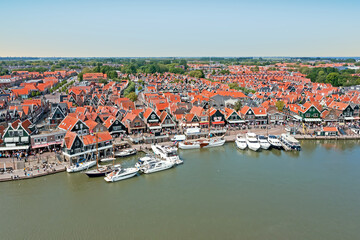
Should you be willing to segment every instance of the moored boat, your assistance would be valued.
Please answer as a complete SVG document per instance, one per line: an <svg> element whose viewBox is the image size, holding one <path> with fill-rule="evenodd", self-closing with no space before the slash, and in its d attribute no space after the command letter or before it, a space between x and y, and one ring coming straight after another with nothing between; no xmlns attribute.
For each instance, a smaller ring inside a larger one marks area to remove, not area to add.
<svg viewBox="0 0 360 240"><path fill-rule="evenodd" d="M166 170L174 166L175 163L170 161L164 160L166 161L159 161L151 163L149 163L145 165L141 168L141 171L146 174L154 173L157 172L161 171Z"/></svg>
<svg viewBox="0 0 360 240"><path fill-rule="evenodd" d="M246 141L247 145L249 148L250 149L254 151L258 151L261 147L259 142L258 141L256 137L256 134L249 132L250 133L246 133Z"/></svg>
<svg viewBox="0 0 360 240"><path fill-rule="evenodd" d="M280 140L282 145L283 146L285 150L293 150L300 151L301 149L301 147L299 141L297 140L292 136L288 134L281 134Z"/></svg>
<svg viewBox="0 0 360 240"><path fill-rule="evenodd" d="M134 167L130 168L120 168L106 175L105 180L105 181L110 182L114 182L126 179L133 177L138 173L138 169Z"/></svg>
<svg viewBox="0 0 360 240"><path fill-rule="evenodd" d="M132 149L126 149L122 151L118 152L117 152L114 154L116 158L117 157L125 157L129 156L134 155L138 152L137 151L135 148L130 148Z"/></svg>
<svg viewBox="0 0 360 240"><path fill-rule="evenodd" d="M223 146L226 140L221 137L222 138L217 138L213 137L215 138L205 139L200 139L192 141L187 141L179 142L179 145L178 145L180 149L192 149L207 148L214 147Z"/></svg>
<svg viewBox="0 0 360 240"><path fill-rule="evenodd" d="M174 146L165 146L157 144L154 144L150 146L155 154L156 155L166 160L174 162L176 164L180 164L184 162L180 159L178 154L177 153L177 148Z"/></svg>
<svg viewBox="0 0 360 240"><path fill-rule="evenodd" d="M107 162L116 160L116 158L104 158L99 161L103 162Z"/></svg>
<svg viewBox="0 0 360 240"><path fill-rule="evenodd" d="M246 149L247 147L246 139L241 135L239 133L236 137L236 138L235 142L237 147L242 150Z"/></svg>
<svg viewBox="0 0 360 240"><path fill-rule="evenodd" d="M79 172L85 170L86 170L96 165L96 161L81 161L83 162L78 162L71 166L67 167L66 171L69 173Z"/></svg>
<svg viewBox="0 0 360 240"><path fill-rule="evenodd" d="M270 144L272 148L279 149L279 150L283 149L282 145L280 141L277 136L271 135L268 136L268 141Z"/></svg>
<svg viewBox="0 0 360 240"><path fill-rule="evenodd" d="M97 177L104 176L109 173L122 167L121 166L120 164L116 165L109 165L101 166L96 169L92 170L90 170L84 173L89 177Z"/></svg>
<svg viewBox="0 0 360 240"><path fill-rule="evenodd" d="M260 136L257 136L257 138L259 142L261 148L265 150L268 150L270 147L271 146L266 137L262 135L258 135Z"/></svg>

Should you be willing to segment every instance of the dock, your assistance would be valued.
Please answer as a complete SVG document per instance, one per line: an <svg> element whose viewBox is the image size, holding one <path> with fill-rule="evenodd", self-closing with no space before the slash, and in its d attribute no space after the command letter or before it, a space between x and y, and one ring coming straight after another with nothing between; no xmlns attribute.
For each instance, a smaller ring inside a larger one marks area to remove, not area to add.
<svg viewBox="0 0 360 240"><path fill-rule="evenodd" d="M25 175L23 170L15 170L11 173L4 173L0 174L0 182L13 181L29 179L45 176L54 174L58 173L63 172L66 170L66 167L63 165L59 166L56 166L52 169L48 169L44 171L45 170L40 169L39 171L37 170L30 171L26 172L27 174Z"/></svg>

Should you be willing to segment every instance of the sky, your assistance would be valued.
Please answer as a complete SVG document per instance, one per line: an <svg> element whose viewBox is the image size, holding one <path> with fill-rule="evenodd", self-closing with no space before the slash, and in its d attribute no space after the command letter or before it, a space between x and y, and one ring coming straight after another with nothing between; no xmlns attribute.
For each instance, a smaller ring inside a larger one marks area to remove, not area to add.
<svg viewBox="0 0 360 240"><path fill-rule="evenodd" d="M334 57L345 56L360 56L360 0L335 1L331 0L304 0L300 1L266 0L250 1L236 0L184 0L180 1L162 0L103 0L99 1L89 0L0 0L1 25L0 30L0 57L7 57L140 57L185 57L208 56L236 57L259 56L290 56L297 57L330 56Z"/></svg>

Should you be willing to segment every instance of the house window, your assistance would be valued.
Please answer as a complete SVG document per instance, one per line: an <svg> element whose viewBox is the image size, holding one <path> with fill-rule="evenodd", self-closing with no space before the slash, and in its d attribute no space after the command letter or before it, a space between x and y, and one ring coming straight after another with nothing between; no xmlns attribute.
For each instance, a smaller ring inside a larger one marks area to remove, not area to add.
<svg viewBox="0 0 360 240"><path fill-rule="evenodd" d="M18 135L22 137L23 135L23 131L19 130L21 131L18 131Z"/></svg>
<svg viewBox="0 0 360 240"><path fill-rule="evenodd" d="M318 117L318 114L316 113L312 116L317 117Z"/></svg>
<svg viewBox="0 0 360 240"><path fill-rule="evenodd" d="M305 115L308 119L310 116L310 114L308 113Z"/></svg>

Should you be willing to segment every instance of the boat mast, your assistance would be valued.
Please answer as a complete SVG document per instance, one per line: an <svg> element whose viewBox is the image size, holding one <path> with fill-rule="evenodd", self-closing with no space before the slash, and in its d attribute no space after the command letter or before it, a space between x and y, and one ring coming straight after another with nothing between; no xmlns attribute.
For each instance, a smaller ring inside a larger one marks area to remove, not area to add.
<svg viewBox="0 0 360 240"><path fill-rule="evenodd" d="M95 135L96 141L96 157L97 171L98 169L98 133L97 131Z"/></svg>

